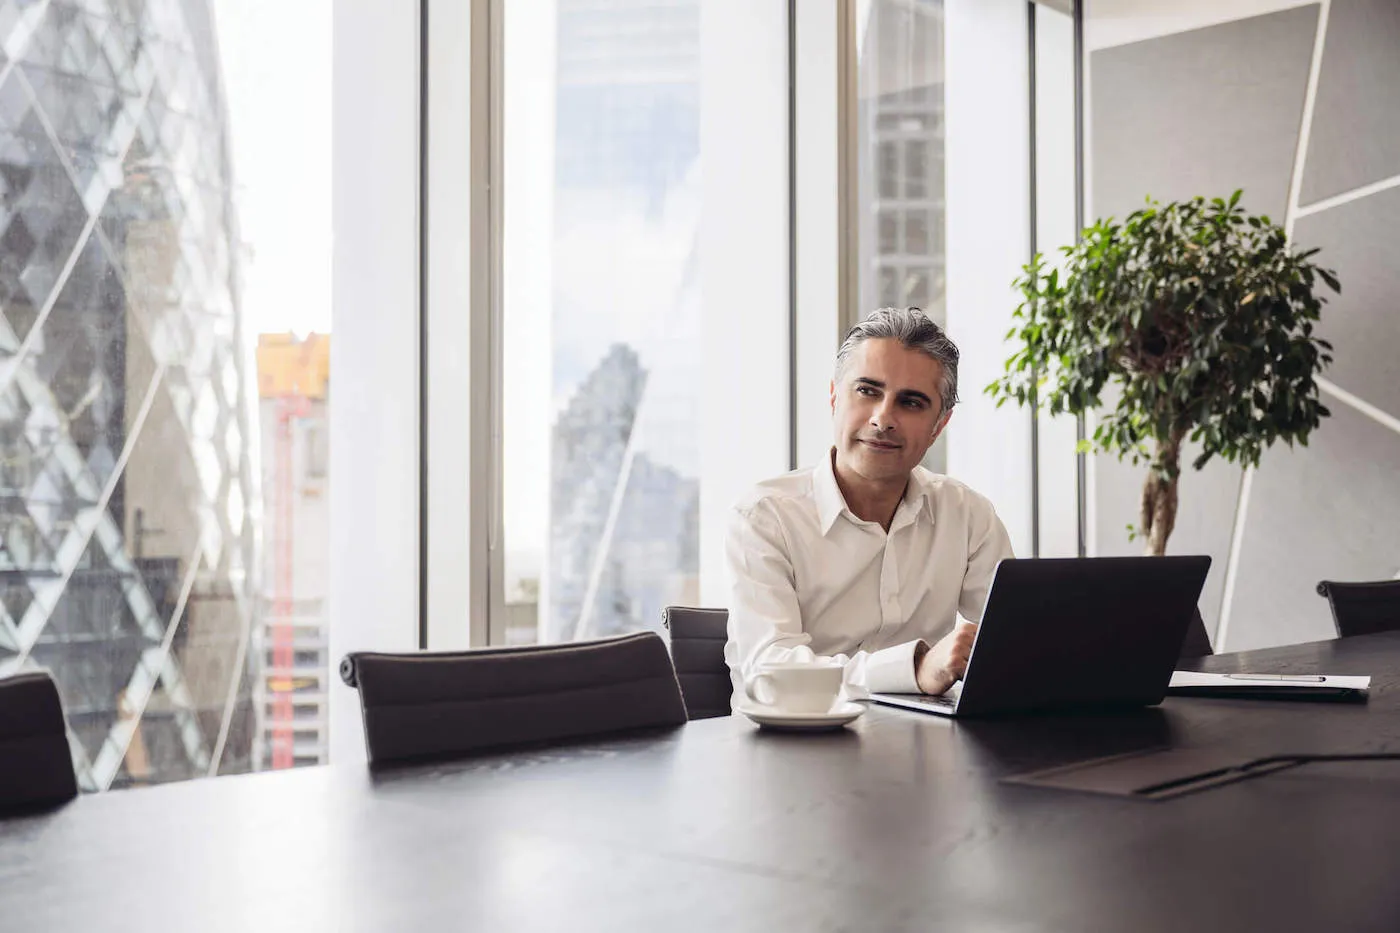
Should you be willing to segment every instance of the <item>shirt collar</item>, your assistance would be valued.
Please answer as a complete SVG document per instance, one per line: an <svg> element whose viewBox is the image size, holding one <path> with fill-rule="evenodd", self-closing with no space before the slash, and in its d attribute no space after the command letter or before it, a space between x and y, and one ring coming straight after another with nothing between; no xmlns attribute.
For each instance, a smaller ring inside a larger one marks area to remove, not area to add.
<svg viewBox="0 0 1400 933"><path fill-rule="evenodd" d="M839 517L844 513L850 514L854 522L855 518L849 510L834 476L834 459L835 451L832 447L818 464L813 472L813 494L818 513L822 536L826 535ZM932 485L926 472L916 467L911 473L903 501L913 510L922 510L932 520L934 507Z"/></svg>
<svg viewBox="0 0 1400 933"><path fill-rule="evenodd" d="M847 510L847 505L835 479L833 461L835 450L831 447L820 460L813 474L813 493L819 516L823 536L827 534L838 517Z"/></svg>
<svg viewBox="0 0 1400 933"><path fill-rule="evenodd" d="M934 516L934 493L932 475L928 471L916 466L911 473L908 487L903 500L910 505L911 509L924 511L931 521Z"/></svg>

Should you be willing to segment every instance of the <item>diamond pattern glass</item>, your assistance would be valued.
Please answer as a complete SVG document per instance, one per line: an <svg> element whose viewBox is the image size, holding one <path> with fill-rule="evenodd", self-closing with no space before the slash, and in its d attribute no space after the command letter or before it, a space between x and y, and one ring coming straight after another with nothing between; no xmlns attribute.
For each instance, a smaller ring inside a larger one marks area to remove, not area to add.
<svg viewBox="0 0 1400 933"><path fill-rule="evenodd" d="M208 0L53 0L47 3L0 0L0 408L0 676L35 666L51 670L64 700L80 783L89 790L249 770L253 730L248 635L256 621L250 568L257 568L254 474L248 451L251 385L243 361L225 107Z"/></svg>

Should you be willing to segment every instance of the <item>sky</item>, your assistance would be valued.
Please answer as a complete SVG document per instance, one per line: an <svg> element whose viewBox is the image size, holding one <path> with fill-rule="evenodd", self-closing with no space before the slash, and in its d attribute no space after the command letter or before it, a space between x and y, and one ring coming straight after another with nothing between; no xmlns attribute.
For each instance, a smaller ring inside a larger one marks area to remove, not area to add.
<svg viewBox="0 0 1400 933"><path fill-rule="evenodd" d="M242 239L243 314L249 341L262 332L328 332L331 328L331 93L332 0L213 0L228 103L236 204Z"/></svg>

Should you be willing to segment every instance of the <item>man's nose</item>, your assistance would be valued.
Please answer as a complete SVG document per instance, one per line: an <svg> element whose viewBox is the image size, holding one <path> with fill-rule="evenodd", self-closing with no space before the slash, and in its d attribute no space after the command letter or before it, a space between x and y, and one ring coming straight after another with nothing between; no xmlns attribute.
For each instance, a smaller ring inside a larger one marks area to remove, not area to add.
<svg viewBox="0 0 1400 933"><path fill-rule="evenodd" d="M873 408L870 420L872 427L881 432L892 429L895 423L893 402L887 400L883 400Z"/></svg>

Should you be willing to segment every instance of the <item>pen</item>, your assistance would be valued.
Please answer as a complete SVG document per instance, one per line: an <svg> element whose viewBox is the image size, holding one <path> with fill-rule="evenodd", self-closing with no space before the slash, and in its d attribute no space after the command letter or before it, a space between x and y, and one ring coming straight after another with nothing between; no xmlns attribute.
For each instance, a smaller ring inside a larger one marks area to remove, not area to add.
<svg viewBox="0 0 1400 933"><path fill-rule="evenodd" d="M1261 674L1225 674L1224 676L1232 679L1258 681L1289 681L1315 683L1324 683L1326 678L1322 675Z"/></svg>

